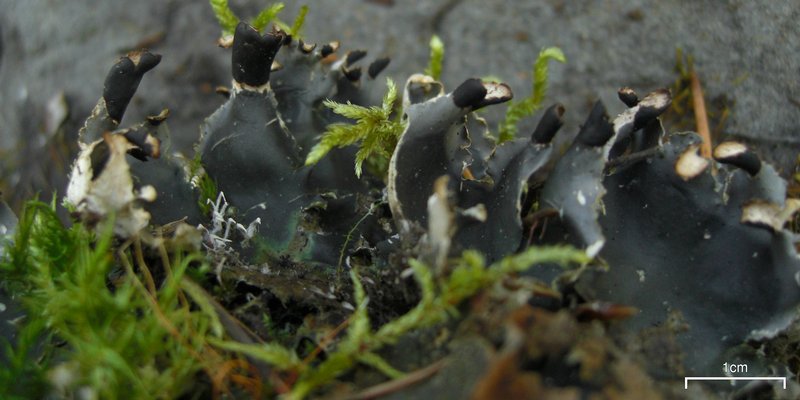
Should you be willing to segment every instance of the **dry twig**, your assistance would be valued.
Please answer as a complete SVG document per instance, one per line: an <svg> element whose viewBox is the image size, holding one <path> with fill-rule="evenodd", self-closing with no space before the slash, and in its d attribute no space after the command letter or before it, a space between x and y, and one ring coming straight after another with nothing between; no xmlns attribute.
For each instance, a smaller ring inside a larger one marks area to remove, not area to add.
<svg viewBox="0 0 800 400"><path fill-rule="evenodd" d="M712 144L706 108L701 85L697 73L692 69L690 73L691 81L691 89L693 101L693 107L695 116L696 130L700 135L703 140L701 148L701 155L705 158L711 158L712 154Z"/></svg>

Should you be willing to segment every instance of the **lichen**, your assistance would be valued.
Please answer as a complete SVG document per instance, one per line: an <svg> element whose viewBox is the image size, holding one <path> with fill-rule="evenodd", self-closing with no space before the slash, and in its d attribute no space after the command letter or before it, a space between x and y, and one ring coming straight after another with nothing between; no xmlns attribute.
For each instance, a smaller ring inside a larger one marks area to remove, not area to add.
<svg viewBox="0 0 800 400"><path fill-rule="evenodd" d="M786 198L786 183L748 147L734 142L721 143L711 160L698 153L699 139L692 133L667 135L659 118L673 103L669 90L658 89L640 99L630 87L618 92L627 109L613 119L599 100L563 153L552 145L564 122L565 105L556 103L542 111L534 131L520 134L517 124L544 106L548 61L567 61L559 48L542 49L533 66L531 96L516 101L508 84L469 77L448 93L440 80L444 46L434 35L427 73L410 76L401 95L391 78L381 101L370 99L367 88L389 64L389 58L376 58L362 71L363 50L344 51L340 41L313 44L300 37L308 7L303 7L291 27L277 19L283 4L270 4L247 25L230 10L227 1L211 0L231 56L231 84L227 100L202 124L194 156L171 154L166 111L124 129L119 124L144 74L157 65L161 57L146 51L130 52L110 68L102 96L79 134L80 151L73 166L65 202L73 211L71 228L58 221L54 205L30 202L16 226L0 207L0 225L16 230L12 240L4 240L0 261L2 285L21 299L29 317L0 382L9 382L25 375L40 383L49 378L48 395L90 394L105 398L207 395L301 398L363 389L366 382L403 381L454 349L467 348L492 359L472 388L474 396L568 394L654 396L680 371L709 374L725 356L760 358L743 350L743 342L764 343L786 333L800 298L795 277L800 267L792 235L783 228L800 204ZM66 345L33 363L35 340L62 340ZM476 111L508 103L505 121L493 125ZM634 376L636 385L623 384L623 376ZM667 365L659 376L655 358Z"/></svg>

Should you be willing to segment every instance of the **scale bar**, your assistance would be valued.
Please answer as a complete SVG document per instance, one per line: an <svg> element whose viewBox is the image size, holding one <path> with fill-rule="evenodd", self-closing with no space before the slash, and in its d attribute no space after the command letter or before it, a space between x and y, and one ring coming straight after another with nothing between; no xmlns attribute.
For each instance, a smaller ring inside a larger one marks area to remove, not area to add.
<svg viewBox="0 0 800 400"><path fill-rule="evenodd" d="M782 377L685 377L685 389L688 389L688 384L690 380L705 381L712 381L717 380L721 381L742 380L755 380L778 381L782 381L784 391L786 388L786 379L788 378Z"/></svg>

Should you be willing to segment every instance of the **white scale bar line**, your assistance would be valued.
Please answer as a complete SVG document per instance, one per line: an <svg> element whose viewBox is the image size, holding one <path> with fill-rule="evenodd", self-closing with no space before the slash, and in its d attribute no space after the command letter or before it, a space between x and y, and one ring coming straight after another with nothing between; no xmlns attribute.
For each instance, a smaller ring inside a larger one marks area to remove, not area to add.
<svg viewBox="0 0 800 400"><path fill-rule="evenodd" d="M685 389L688 389L688 384L690 380L705 381L710 381L717 380L722 381L729 380L762 380L771 381L773 380L778 381L782 381L784 391L786 388L786 379L788 378L782 377L685 377Z"/></svg>

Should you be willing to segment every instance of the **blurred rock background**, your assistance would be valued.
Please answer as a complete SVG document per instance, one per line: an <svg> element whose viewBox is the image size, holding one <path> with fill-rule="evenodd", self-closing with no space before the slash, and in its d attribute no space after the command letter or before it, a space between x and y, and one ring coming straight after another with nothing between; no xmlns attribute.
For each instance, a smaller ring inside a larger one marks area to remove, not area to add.
<svg viewBox="0 0 800 400"><path fill-rule="evenodd" d="M615 97L620 86L633 86L641 95L660 87L670 87L676 79L676 47L691 55L705 91L718 139L737 137L754 144L762 156L777 163L786 177L792 174L800 145L800 4L795 0L761 2L743 1L544 0L540 1L464 0L340 0L311 3L304 31L308 42L342 41L342 50L367 49L371 58L387 55L393 59L385 74L402 83L413 72L421 72L428 62L428 40L436 32L447 46L442 79L449 90L468 77L497 76L509 84L519 98L530 94L532 64L541 48L558 45L568 57L567 65L552 64L548 101L560 101L568 107L565 133L575 133L594 100L602 98L613 115L624 106ZM122 125L169 107L173 149L191 152L201 122L224 101L213 88L230 83L228 51L215 46L220 30L206 0L172 0L110 1L0 0L0 186L15 207L38 191L45 200L56 190L63 195L64 178L70 161L74 135L100 96L105 75L115 59L129 50L143 46L163 55L162 63L144 79ZM230 0L231 6L244 20L253 16L268 3L262 0ZM287 1L281 19L292 21L303 2ZM379 96L385 88L381 81L368 87ZM530 119L522 131L530 129L537 118ZM503 107L487 117L497 119Z"/></svg>

